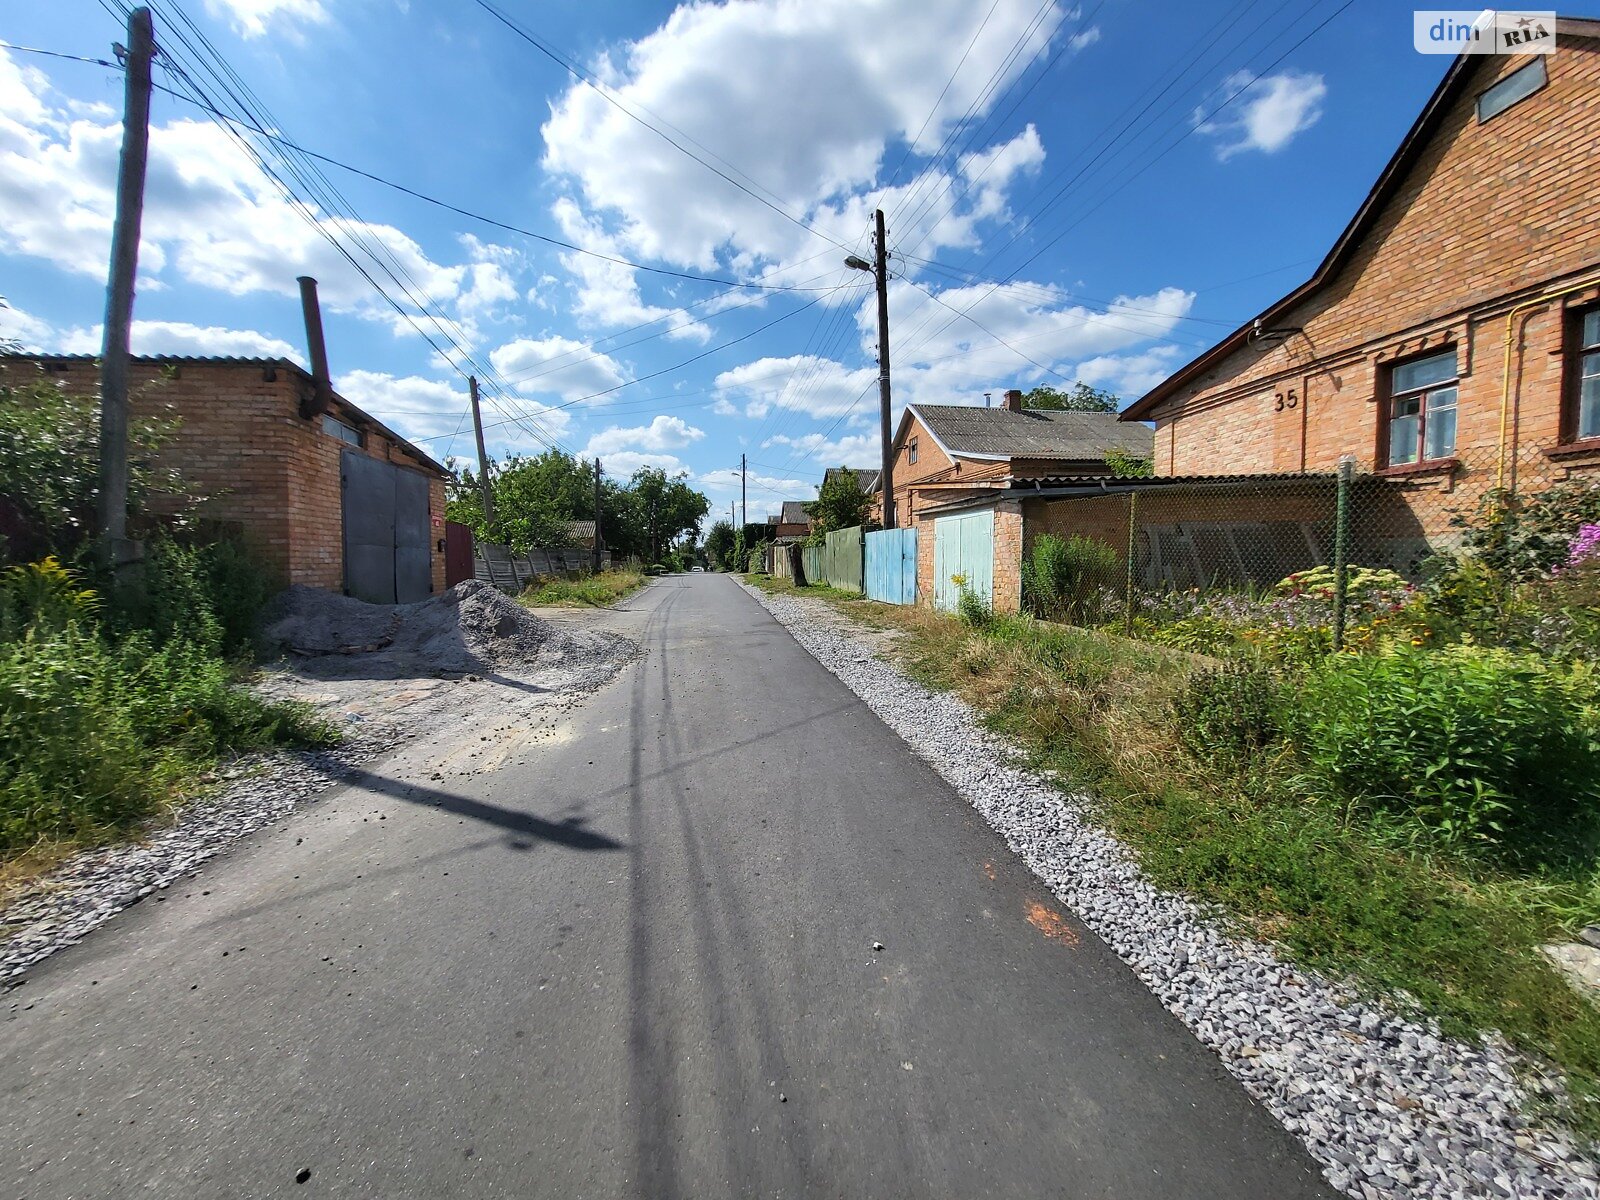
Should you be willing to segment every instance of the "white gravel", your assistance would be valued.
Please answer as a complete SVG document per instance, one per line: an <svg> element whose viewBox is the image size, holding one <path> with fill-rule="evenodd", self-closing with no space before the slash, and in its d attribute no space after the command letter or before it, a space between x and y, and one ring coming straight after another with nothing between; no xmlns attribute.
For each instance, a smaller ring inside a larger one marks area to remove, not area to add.
<svg viewBox="0 0 1600 1200"><path fill-rule="evenodd" d="M1286 964L1265 944L1232 936L1187 899L1149 885L1125 846L1092 824L1081 805L1047 780L1018 766L1016 751L982 728L974 711L956 696L930 691L875 656L847 619L820 603L750 591L814 657L845 683L978 811L1041 880L1119 955L1147 986L1287 1129L1302 1139L1332 1185L1353 1197L1493 1198L1600 1198L1596 1165L1563 1133L1528 1114L1549 1106L1553 1084L1499 1043L1471 1044L1442 1037L1434 1027L1348 995L1336 982ZM1530 1079L1548 1091L1543 1097L1528 1092Z"/></svg>
<svg viewBox="0 0 1600 1200"><path fill-rule="evenodd" d="M274 628L281 640L306 639L311 655L287 660L258 681L257 690L268 697L313 703L346 734L341 746L327 751L280 751L243 756L220 769L215 791L178 809L137 839L74 855L8 901L0 913L0 985L15 985L32 965L79 940L129 906L152 898L206 861L355 773L358 766L401 746L522 712L568 703L608 681L639 648L619 634L554 625L473 580L421 604L387 609L308 589L289 589L274 608Z"/></svg>

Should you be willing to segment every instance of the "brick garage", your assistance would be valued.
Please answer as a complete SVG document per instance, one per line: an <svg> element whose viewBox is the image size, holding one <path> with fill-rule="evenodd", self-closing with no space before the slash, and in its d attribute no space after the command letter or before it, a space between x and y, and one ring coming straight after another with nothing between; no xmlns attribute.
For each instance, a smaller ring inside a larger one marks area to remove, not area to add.
<svg viewBox="0 0 1600 1200"><path fill-rule="evenodd" d="M135 357L129 382L133 416L176 420L176 433L159 449L158 464L176 470L187 486L203 498L196 515L238 535L282 584L299 584L337 591L346 591L342 454L347 449L425 479L427 498L429 591L445 587L444 528L446 469L344 397L333 393L328 413L307 418L301 412L315 392L311 374L287 360L224 358ZM98 394L98 364L90 356L0 356L0 378L12 385L43 376L71 393ZM173 501L154 497L151 508L172 511Z"/></svg>
<svg viewBox="0 0 1600 1200"><path fill-rule="evenodd" d="M1161 475L1328 472L1346 455L1364 472L1413 478L1430 486L1411 492L1416 518L1435 536L1435 515L1447 506L1474 505L1499 484L1528 494L1600 468L1600 438L1578 426L1580 378L1586 371L1585 319L1600 311L1600 164L1595 132L1600 126L1600 21L1560 19L1559 51L1547 56L1463 56L1452 66L1362 206L1311 279L1136 402L1122 417L1155 422L1155 471ZM1404 367L1453 353L1453 436L1432 447L1392 436L1406 394Z"/></svg>

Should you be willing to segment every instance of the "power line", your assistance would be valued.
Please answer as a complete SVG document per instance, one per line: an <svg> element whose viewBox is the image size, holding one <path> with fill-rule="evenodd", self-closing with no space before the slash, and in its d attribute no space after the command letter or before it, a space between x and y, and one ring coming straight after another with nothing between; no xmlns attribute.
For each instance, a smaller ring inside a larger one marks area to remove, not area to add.
<svg viewBox="0 0 1600 1200"><path fill-rule="evenodd" d="M847 251L849 247L773 202L731 176L640 116L623 103L589 73L556 52L537 37L507 16L487 0L475 0L478 4L519 37L588 86L619 111L737 189L797 226ZM687 140L691 140L679 132Z"/></svg>
<svg viewBox="0 0 1600 1200"><path fill-rule="evenodd" d="M0 41L0 49L38 55L100 66L119 71L123 69L121 64L113 61L39 48L23 46Z"/></svg>

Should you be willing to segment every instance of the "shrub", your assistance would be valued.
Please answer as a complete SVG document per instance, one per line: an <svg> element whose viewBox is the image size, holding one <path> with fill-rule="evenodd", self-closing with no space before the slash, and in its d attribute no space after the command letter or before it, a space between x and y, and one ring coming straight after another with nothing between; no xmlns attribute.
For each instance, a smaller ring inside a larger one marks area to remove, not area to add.
<svg viewBox="0 0 1600 1200"><path fill-rule="evenodd" d="M993 619L993 613L988 600L972 589L963 580L958 583L959 591L957 603L957 613L960 620L969 627L979 629L988 626Z"/></svg>
<svg viewBox="0 0 1600 1200"><path fill-rule="evenodd" d="M1554 838L1588 816L1600 801L1600 758L1591 685L1582 677L1566 678L1534 659L1466 646L1431 653L1400 646L1375 655L1333 657L1309 671L1296 704L1293 737L1305 761L1304 783L1314 792L1371 815L1403 836L1427 838L1452 847L1475 843L1528 844Z"/></svg>
<svg viewBox="0 0 1600 1200"><path fill-rule="evenodd" d="M1232 663L1213 668L1202 668L1191 673L1168 707L1175 734L1188 753L1201 765L1213 765L1229 773L1240 773L1280 738L1278 685L1274 677L1262 668L1242 663Z"/></svg>
<svg viewBox="0 0 1600 1200"><path fill-rule="evenodd" d="M1076 534L1066 539L1050 534L1042 534L1035 538L1022 564L1023 597L1030 611L1041 618L1086 625L1098 619L1103 591L1116 586L1119 570L1119 557L1114 547Z"/></svg>
<svg viewBox="0 0 1600 1200"><path fill-rule="evenodd" d="M1546 572L1567 561L1583 525L1600 523L1600 485L1576 480L1557 485L1527 501L1501 492L1489 494L1475 520L1458 522L1465 526L1464 547L1491 569L1518 580Z"/></svg>

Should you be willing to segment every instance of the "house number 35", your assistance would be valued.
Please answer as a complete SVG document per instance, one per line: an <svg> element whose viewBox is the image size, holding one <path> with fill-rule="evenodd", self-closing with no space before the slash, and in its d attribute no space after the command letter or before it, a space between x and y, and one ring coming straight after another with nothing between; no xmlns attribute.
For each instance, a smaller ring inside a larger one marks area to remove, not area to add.
<svg viewBox="0 0 1600 1200"><path fill-rule="evenodd" d="M1299 402L1296 390L1290 388L1287 392L1283 391L1275 393L1274 412L1281 412L1286 408L1291 409L1295 408Z"/></svg>

